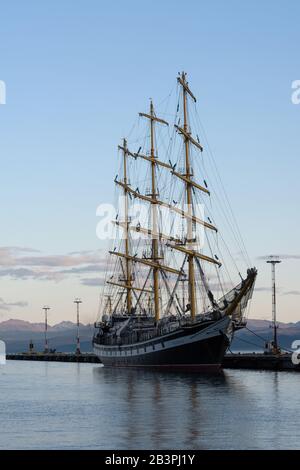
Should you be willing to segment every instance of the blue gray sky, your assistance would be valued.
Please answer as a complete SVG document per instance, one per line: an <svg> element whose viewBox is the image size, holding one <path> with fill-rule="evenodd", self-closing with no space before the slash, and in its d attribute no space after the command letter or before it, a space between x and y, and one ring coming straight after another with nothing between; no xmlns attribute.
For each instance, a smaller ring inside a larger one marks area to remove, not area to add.
<svg viewBox="0 0 300 470"><path fill-rule="evenodd" d="M102 267L97 250L103 248L96 236L96 208L102 202L113 201L113 181L118 166L116 148L120 139L129 133L138 111L146 110L150 95L157 104L164 100L174 86L177 72L183 70L188 72L191 86L198 98L198 109L251 258L260 272L251 313L252 318L270 317L270 269L260 257L270 254L282 254L284 259L278 270L278 308L280 321L300 321L298 302L300 297L299 202L300 106L291 103L292 81L300 79L299 30L300 5L298 1L254 0L241 2L237 0L185 1L169 0L148 2L131 0L123 1L80 0L24 1L11 0L0 5L0 80L5 81L7 90L6 104L0 106L1 201L0 268L0 321L11 317L34 321L42 320L41 306L51 305L50 322L75 318L73 300L76 295L83 298L83 321L93 321L97 315L99 292L98 285Z"/></svg>

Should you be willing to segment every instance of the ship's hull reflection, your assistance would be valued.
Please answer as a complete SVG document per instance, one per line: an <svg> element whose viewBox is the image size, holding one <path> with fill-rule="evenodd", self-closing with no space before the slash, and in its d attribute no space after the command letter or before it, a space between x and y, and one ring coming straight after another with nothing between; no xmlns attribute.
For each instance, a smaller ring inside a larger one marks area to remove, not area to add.
<svg viewBox="0 0 300 470"><path fill-rule="evenodd" d="M213 411L213 404L209 397L219 395L221 400L224 395L228 394L230 386L226 375L223 371L213 374L201 374L167 371L162 372L149 370L107 368L99 366L94 368L93 372L95 382L100 382L102 387L105 383L110 389L113 382L115 392L110 396L110 405L114 410L113 415L115 415L115 406L120 407L120 411L126 418L126 424L123 434L124 448L133 448L143 442L144 448L168 448L170 437L173 435L178 448L201 448L201 442L211 422L210 416ZM117 422L111 424L118 426Z"/></svg>

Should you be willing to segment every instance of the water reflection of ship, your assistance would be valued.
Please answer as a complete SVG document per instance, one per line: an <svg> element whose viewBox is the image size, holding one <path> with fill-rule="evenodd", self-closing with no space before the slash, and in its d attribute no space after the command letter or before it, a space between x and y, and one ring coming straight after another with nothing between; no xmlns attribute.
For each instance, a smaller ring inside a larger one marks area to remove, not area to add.
<svg viewBox="0 0 300 470"><path fill-rule="evenodd" d="M102 385L108 383L113 384L116 399L115 404L121 416L121 448L169 448L172 441L172 448L207 448L208 433L211 432L211 427L222 423L223 412L218 419L217 416L219 412L211 397L219 395L226 399L230 399L231 394L238 394L243 397L243 388L239 380L233 380L225 373L209 376L196 376L191 374L172 372L155 372L147 370L121 370L98 367L94 369L94 377L96 382Z"/></svg>

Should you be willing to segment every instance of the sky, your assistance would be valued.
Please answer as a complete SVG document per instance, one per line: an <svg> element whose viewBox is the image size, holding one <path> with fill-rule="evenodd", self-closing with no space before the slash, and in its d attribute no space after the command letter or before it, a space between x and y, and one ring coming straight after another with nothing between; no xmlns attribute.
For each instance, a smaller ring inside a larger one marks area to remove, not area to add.
<svg viewBox="0 0 300 470"><path fill-rule="evenodd" d="M178 71L186 70L191 86L198 99L198 110L251 259L259 272L251 313L252 318L271 318L270 268L261 257L271 254L280 254L283 260L277 271L278 289L278 320L299 322L300 268L299 232L300 106L292 103L292 81L300 80L299 29L300 2L296 1L262 0L241 1L235 0L193 0L135 1L67 0L23 1L12 0L0 4L0 80L6 84L6 104L0 105L1 219L0 248L0 321L12 318L34 321L43 321L42 306L51 305L49 321L53 324L63 320L75 320L74 297L82 297L82 322L93 322L97 315L100 295L99 280L102 267L98 251L104 247L96 236L96 209L99 204L113 201L113 181L118 165L116 148L122 138L128 135L139 111L145 110L151 96L158 104L167 97L175 83Z"/></svg>

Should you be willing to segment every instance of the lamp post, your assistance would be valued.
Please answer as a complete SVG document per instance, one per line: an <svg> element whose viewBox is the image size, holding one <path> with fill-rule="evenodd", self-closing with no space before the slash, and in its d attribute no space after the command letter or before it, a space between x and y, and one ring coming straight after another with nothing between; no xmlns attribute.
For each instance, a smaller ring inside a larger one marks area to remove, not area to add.
<svg viewBox="0 0 300 470"><path fill-rule="evenodd" d="M45 342L44 353L48 354L47 353L49 352L48 343L47 333L48 325L48 321L47 323L48 317L48 312L50 309L50 307L46 306L43 307L45 318Z"/></svg>
<svg viewBox="0 0 300 470"><path fill-rule="evenodd" d="M77 317L77 338L76 347L76 351L75 353L79 355L80 353L81 355L80 346L79 327L80 322L79 319L79 306L82 302L81 299L77 298L74 301L75 305L76 303Z"/></svg>
<svg viewBox="0 0 300 470"><path fill-rule="evenodd" d="M280 261L279 258L274 256L270 256L270 257L267 261L268 264L271 264L272 274L272 316L273 338L273 349L275 353L279 352L280 350L278 343L278 339L277 330L278 328L276 314L276 287L275 270L276 264L277 264L281 263L281 259Z"/></svg>

